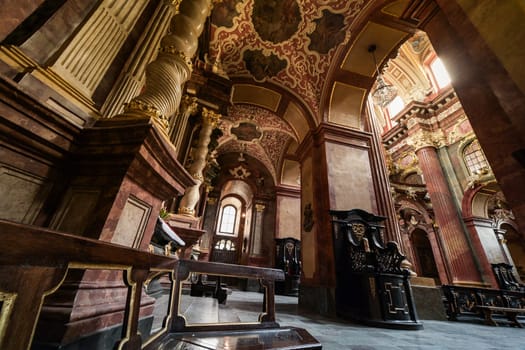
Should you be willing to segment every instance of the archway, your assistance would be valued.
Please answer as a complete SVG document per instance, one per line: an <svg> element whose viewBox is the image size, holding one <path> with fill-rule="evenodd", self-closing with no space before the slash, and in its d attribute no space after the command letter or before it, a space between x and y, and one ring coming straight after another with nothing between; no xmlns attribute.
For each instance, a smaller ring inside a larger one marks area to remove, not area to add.
<svg viewBox="0 0 525 350"><path fill-rule="evenodd" d="M414 257L416 260L417 272L419 276L424 277L432 278L439 281L439 275L436 264L433 254L432 247L430 242L426 231L420 228L416 228L411 234L410 238L415 256Z"/></svg>

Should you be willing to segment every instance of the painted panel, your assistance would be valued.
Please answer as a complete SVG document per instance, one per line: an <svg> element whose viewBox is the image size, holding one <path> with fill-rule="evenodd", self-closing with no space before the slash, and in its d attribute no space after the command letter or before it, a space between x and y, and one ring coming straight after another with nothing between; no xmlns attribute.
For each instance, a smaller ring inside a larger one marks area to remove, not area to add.
<svg viewBox="0 0 525 350"><path fill-rule="evenodd" d="M32 224L39 211L42 206L46 196L51 188L45 184L43 179L28 173L22 172L12 168L0 166L0 197L2 200L0 203L0 218L23 223Z"/></svg>
<svg viewBox="0 0 525 350"><path fill-rule="evenodd" d="M300 198L287 197L283 196L277 198L277 207L279 220L278 221L278 226L276 234L276 238L281 238L292 237L296 239L300 239L301 225L301 203Z"/></svg>
<svg viewBox="0 0 525 350"><path fill-rule="evenodd" d="M83 234L86 226L89 221L98 201L100 194L99 190L89 188L73 187L68 190L60 207L53 219L51 224L51 228L61 231L77 234Z"/></svg>
<svg viewBox="0 0 525 350"><path fill-rule="evenodd" d="M274 91L265 88L247 84L235 84L232 89L232 103L248 103L263 107L275 112L277 111L281 98L280 94Z"/></svg>
<svg viewBox="0 0 525 350"><path fill-rule="evenodd" d="M408 33L373 22L368 22L362 31L358 35L356 40L348 52L341 66L342 69L346 70L367 76L374 76L376 67L375 67L372 54L368 52L368 48L371 44L375 44L377 48L375 54L377 64L380 64L386 57L400 42Z"/></svg>
<svg viewBox="0 0 525 350"><path fill-rule="evenodd" d="M294 130L298 138L298 143L301 143L304 138L309 130L309 125L306 119L301 111L298 106L294 103L290 102L282 118L287 121Z"/></svg>
<svg viewBox="0 0 525 350"><path fill-rule="evenodd" d="M330 102L329 117L329 121L338 124L358 129L361 129L361 112L366 92L367 90L338 82L335 82L332 89L332 93Z"/></svg>
<svg viewBox="0 0 525 350"><path fill-rule="evenodd" d="M130 196L126 202L113 236L111 242L114 243L130 247L137 248L140 246L146 225L150 216L151 210L151 206L134 197Z"/></svg>
<svg viewBox="0 0 525 350"><path fill-rule="evenodd" d="M356 208L362 209L371 212L377 212L374 189L372 179L372 174L368 150L355 148L344 145L330 143L326 143L326 154L328 165L328 177L330 192L330 208L333 210L348 210Z"/></svg>

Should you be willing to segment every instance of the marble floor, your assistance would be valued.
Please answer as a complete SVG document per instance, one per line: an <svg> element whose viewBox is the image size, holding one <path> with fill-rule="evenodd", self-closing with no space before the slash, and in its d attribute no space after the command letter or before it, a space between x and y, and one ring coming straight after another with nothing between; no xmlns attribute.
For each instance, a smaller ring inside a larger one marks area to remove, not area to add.
<svg viewBox="0 0 525 350"><path fill-rule="evenodd" d="M276 308L277 322L282 326L293 326L305 329L320 342L325 350L392 350L396 349L411 350L419 349L430 350L452 349L457 350L498 350L502 349L525 350L525 328L520 329L504 325L493 327L482 324L481 320L471 322L459 321L455 322L449 321L421 320L424 330L396 330L370 327L335 318L330 318L303 312L298 307L296 297L276 296ZM218 304L216 299L208 297L195 297L183 296L182 302L187 313L186 318L201 319L203 323L213 322L255 322L260 312L263 298L262 293L237 291L233 290L224 305Z"/></svg>
<svg viewBox="0 0 525 350"><path fill-rule="evenodd" d="M277 320L281 326L293 326L304 328L320 342L325 350L340 350L344 349L359 350L392 350L397 349L410 350L414 349L436 350L441 349L498 350L502 349L525 350L525 328L521 329L503 325L499 327L486 326L480 323L422 320L424 330L396 330L377 328L364 326L342 320L323 317L302 312L298 308L296 297L276 296L276 306ZM230 312L239 315L241 319L251 319L250 312L254 315L258 314L262 299L261 293L233 291L222 308L222 312Z"/></svg>

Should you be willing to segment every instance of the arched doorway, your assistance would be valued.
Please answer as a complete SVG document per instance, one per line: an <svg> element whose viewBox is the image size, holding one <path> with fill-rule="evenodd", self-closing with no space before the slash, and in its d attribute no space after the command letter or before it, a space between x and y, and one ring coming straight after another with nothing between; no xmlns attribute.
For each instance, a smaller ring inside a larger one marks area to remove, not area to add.
<svg viewBox="0 0 525 350"><path fill-rule="evenodd" d="M439 281L439 275L429 239L428 238L427 232L420 228L417 228L412 231L410 239L411 241L416 261L416 265L418 269L418 276L432 278Z"/></svg>
<svg viewBox="0 0 525 350"><path fill-rule="evenodd" d="M249 223L246 218L250 216L252 210L253 194L251 187L242 180L233 180L223 184L221 192L221 197L217 211L211 243L210 261L235 264L241 263L241 255L244 245L245 238L249 233Z"/></svg>

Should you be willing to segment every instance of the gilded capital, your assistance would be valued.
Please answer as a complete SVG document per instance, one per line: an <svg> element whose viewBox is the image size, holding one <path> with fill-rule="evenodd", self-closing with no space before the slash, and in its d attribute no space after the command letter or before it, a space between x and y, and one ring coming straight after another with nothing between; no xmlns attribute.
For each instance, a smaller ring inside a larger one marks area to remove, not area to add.
<svg viewBox="0 0 525 350"><path fill-rule="evenodd" d="M179 7L182 0L167 0L167 3L172 6L173 6L174 10L174 13L178 13L179 11Z"/></svg>
<svg viewBox="0 0 525 350"><path fill-rule="evenodd" d="M221 117L222 117L221 114L215 112L204 107L203 106L202 114L203 118L203 122L206 124L211 124L212 126L216 126Z"/></svg>
<svg viewBox="0 0 525 350"><path fill-rule="evenodd" d="M196 97L185 94L182 98L181 102L181 106L184 111L190 115L194 114L197 110L199 105L198 105L197 101L198 99Z"/></svg>
<svg viewBox="0 0 525 350"><path fill-rule="evenodd" d="M191 208L185 207L183 206L178 209L178 213L184 215L190 216L194 216L195 214L195 210Z"/></svg>
<svg viewBox="0 0 525 350"><path fill-rule="evenodd" d="M265 205L263 204L255 204L256 210L258 212L263 212L265 209Z"/></svg>
<svg viewBox="0 0 525 350"><path fill-rule="evenodd" d="M154 106L140 100L136 99L124 105L126 113L139 114L146 115L155 118L161 118L162 114L158 108Z"/></svg>
<svg viewBox="0 0 525 350"><path fill-rule="evenodd" d="M424 131L420 130L409 138L406 143L413 147L415 152L423 148L427 147L440 148L446 145L446 139L442 131L440 130L434 132Z"/></svg>

